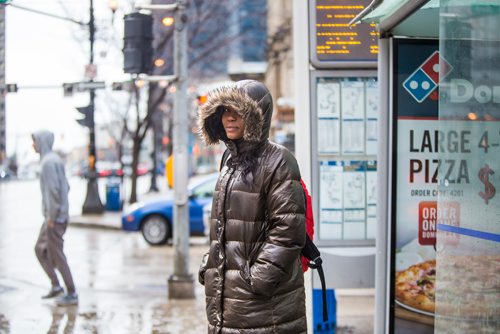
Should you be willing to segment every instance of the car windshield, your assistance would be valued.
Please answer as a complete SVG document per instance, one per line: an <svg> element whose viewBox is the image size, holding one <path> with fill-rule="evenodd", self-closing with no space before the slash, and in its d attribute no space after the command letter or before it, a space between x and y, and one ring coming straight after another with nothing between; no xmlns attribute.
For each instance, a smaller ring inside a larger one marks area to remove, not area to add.
<svg viewBox="0 0 500 334"><path fill-rule="evenodd" d="M192 193L194 197L199 198L208 198L212 197L217 179L216 178L212 178L192 188Z"/></svg>

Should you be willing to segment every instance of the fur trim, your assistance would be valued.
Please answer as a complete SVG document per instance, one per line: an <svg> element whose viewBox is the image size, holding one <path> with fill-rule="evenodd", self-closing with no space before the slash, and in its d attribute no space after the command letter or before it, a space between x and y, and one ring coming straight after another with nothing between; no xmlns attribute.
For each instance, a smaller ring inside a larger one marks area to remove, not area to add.
<svg viewBox="0 0 500 334"><path fill-rule="evenodd" d="M262 111L257 102L248 96L244 91L232 86L225 86L212 91L207 95L207 102L200 107L198 111L198 121L199 133L203 141L207 145L216 144L221 140L227 140L224 128L222 127L220 119L222 111L220 107L227 106L236 111L243 118L245 125L245 129L243 139L249 142L257 142L261 141L262 133L262 128L264 123Z"/></svg>

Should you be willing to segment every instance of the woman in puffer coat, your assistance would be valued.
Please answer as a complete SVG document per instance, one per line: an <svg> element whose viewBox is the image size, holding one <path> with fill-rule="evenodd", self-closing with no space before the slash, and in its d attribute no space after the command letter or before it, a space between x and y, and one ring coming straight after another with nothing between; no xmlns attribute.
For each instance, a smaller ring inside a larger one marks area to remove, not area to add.
<svg viewBox="0 0 500 334"><path fill-rule="evenodd" d="M268 140L272 111L272 98L267 88L257 81L245 80L215 90L208 94L207 102L199 109L199 125L202 138L207 145L224 142L231 154L221 170L214 193L210 224L210 248L203 260L199 273L199 282L205 286L208 333L244 333L261 334L274 333L291 334L306 333L306 321L304 279L300 261L301 250L305 243L305 198L300 182L301 177L296 159L287 149Z"/></svg>

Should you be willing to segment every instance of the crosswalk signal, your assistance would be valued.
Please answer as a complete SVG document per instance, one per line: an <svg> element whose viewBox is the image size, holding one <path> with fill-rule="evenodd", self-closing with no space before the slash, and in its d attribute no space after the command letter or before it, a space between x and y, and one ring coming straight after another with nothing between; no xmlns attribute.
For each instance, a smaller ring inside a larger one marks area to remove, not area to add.
<svg viewBox="0 0 500 334"><path fill-rule="evenodd" d="M124 46L123 50L124 60L124 73L141 74L139 73L151 74L153 69L153 20L152 16L136 12L124 16L125 29L124 30Z"/></svg>
<svg viewBox="0 0 500 334"><path fill-rule="evenodd" d="M85 127L92 128L93 126L93 109L91 105L87 105L89 106L81 107L77 107L78 112L84 115L84 118L80 119L77 119L77 122L81 125Z"/></svg>

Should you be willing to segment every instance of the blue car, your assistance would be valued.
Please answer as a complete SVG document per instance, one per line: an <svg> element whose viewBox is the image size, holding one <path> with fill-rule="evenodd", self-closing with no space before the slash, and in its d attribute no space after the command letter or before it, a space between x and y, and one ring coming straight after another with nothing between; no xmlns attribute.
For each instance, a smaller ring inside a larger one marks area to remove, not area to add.
<svg viewBox="0 0 500 334"><path fill-rule="evenodd" d="M122 229L128 231L141 231L143 236L148 243L152 245L160 245L165 243L172 235L173 213L174 199L167 199L146 203L134 203L122 214ZM205 229L203 219L203 207L211 203L216 182L218 177L218 173L213 173L194 180L188 185L189 203L190 231L191 235L204 235Z"/></svg>

